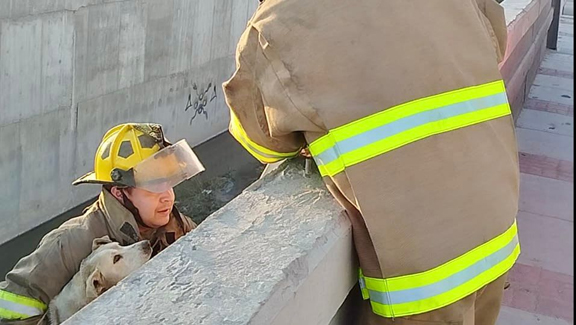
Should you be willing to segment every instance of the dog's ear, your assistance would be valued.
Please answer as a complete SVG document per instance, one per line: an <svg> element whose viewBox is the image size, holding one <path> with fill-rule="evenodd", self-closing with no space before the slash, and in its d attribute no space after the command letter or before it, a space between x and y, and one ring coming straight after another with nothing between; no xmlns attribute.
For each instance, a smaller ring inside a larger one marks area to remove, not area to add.
<svg viewBox="0 0 576 325"><path fill-rule="evenodd" d="M95 298L99 296L105 292L110 287L101 272L96 268L91 274L86 281L86 296L91 298Z"/></svg>
<svg viewBox="0 0 576 325"><path fill-rule="evenodd" d="M101 246L112 242L108 235L104 236L103 237L94 239L92 245L92 251L94 251Z"/></svg>

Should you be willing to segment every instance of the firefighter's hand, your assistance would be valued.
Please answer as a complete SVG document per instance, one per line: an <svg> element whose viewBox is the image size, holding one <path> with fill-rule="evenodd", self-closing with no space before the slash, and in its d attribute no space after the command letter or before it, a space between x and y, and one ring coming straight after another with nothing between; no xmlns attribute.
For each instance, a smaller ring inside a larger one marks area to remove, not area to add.
<svg viewBox="0 0 576 325"><path fill-rule="evenodd" d="M308 158L312 158L312 157L308 148L306 148L308 147L304 148L300 151L300 155L303 157Z"/></svg>

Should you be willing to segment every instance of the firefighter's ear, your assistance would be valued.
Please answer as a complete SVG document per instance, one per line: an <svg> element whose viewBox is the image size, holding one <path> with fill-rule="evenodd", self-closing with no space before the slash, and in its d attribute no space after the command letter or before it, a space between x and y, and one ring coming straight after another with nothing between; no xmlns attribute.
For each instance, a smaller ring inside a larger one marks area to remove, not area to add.
<svg viewBox="0 0 576 325"><path fill-rule="evenodd" d="M101 272L96 268L90 275L86 281L86 297L95 298L99 296L105 292L110 287Z"/></svg>
<svg viewBox="0 0 576 325"><path fill-rule="evenodd" d="M94 251L101 246L105 245L112 242L108 235L104 236L103 237L94 239L92 245L92 251Z"/></svg>
<svg viewBox="0 0 576 325"><path fill-rule="evenodd" d="M124 194L123 189L117 186L113 186L110 190L110 192L118 201L123 202L124 200Z"/></svg>

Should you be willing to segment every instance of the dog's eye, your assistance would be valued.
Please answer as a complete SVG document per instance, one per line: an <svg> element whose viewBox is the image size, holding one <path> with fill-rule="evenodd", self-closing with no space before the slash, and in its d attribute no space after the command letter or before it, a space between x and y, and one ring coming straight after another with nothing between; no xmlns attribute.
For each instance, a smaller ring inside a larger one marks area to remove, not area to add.
<svg viewBox="0 0 576 325"><path fill-rule="evenodd" d="M113 259L113 263L115 264L116 263L122 259L122 256L120 255L115 255Z"/></svg>

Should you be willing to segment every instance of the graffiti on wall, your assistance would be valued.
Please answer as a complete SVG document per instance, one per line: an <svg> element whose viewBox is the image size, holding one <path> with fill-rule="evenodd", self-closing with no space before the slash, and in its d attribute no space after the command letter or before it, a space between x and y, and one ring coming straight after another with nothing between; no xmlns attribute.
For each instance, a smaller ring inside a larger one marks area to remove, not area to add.
<svg viewBox="0 0 576 325"><path fill-rule="evenodd" d="M195 82L192 87L196 94L189 94L187 103L186 104L185 111L191 110L194 113L190 120L190 125L199 115L204 115L206 120L208 119L208 112L207 107L213 100L217 98L216 85L212 85L212 82L210 82L205 89L199 88Z"/></svg>

